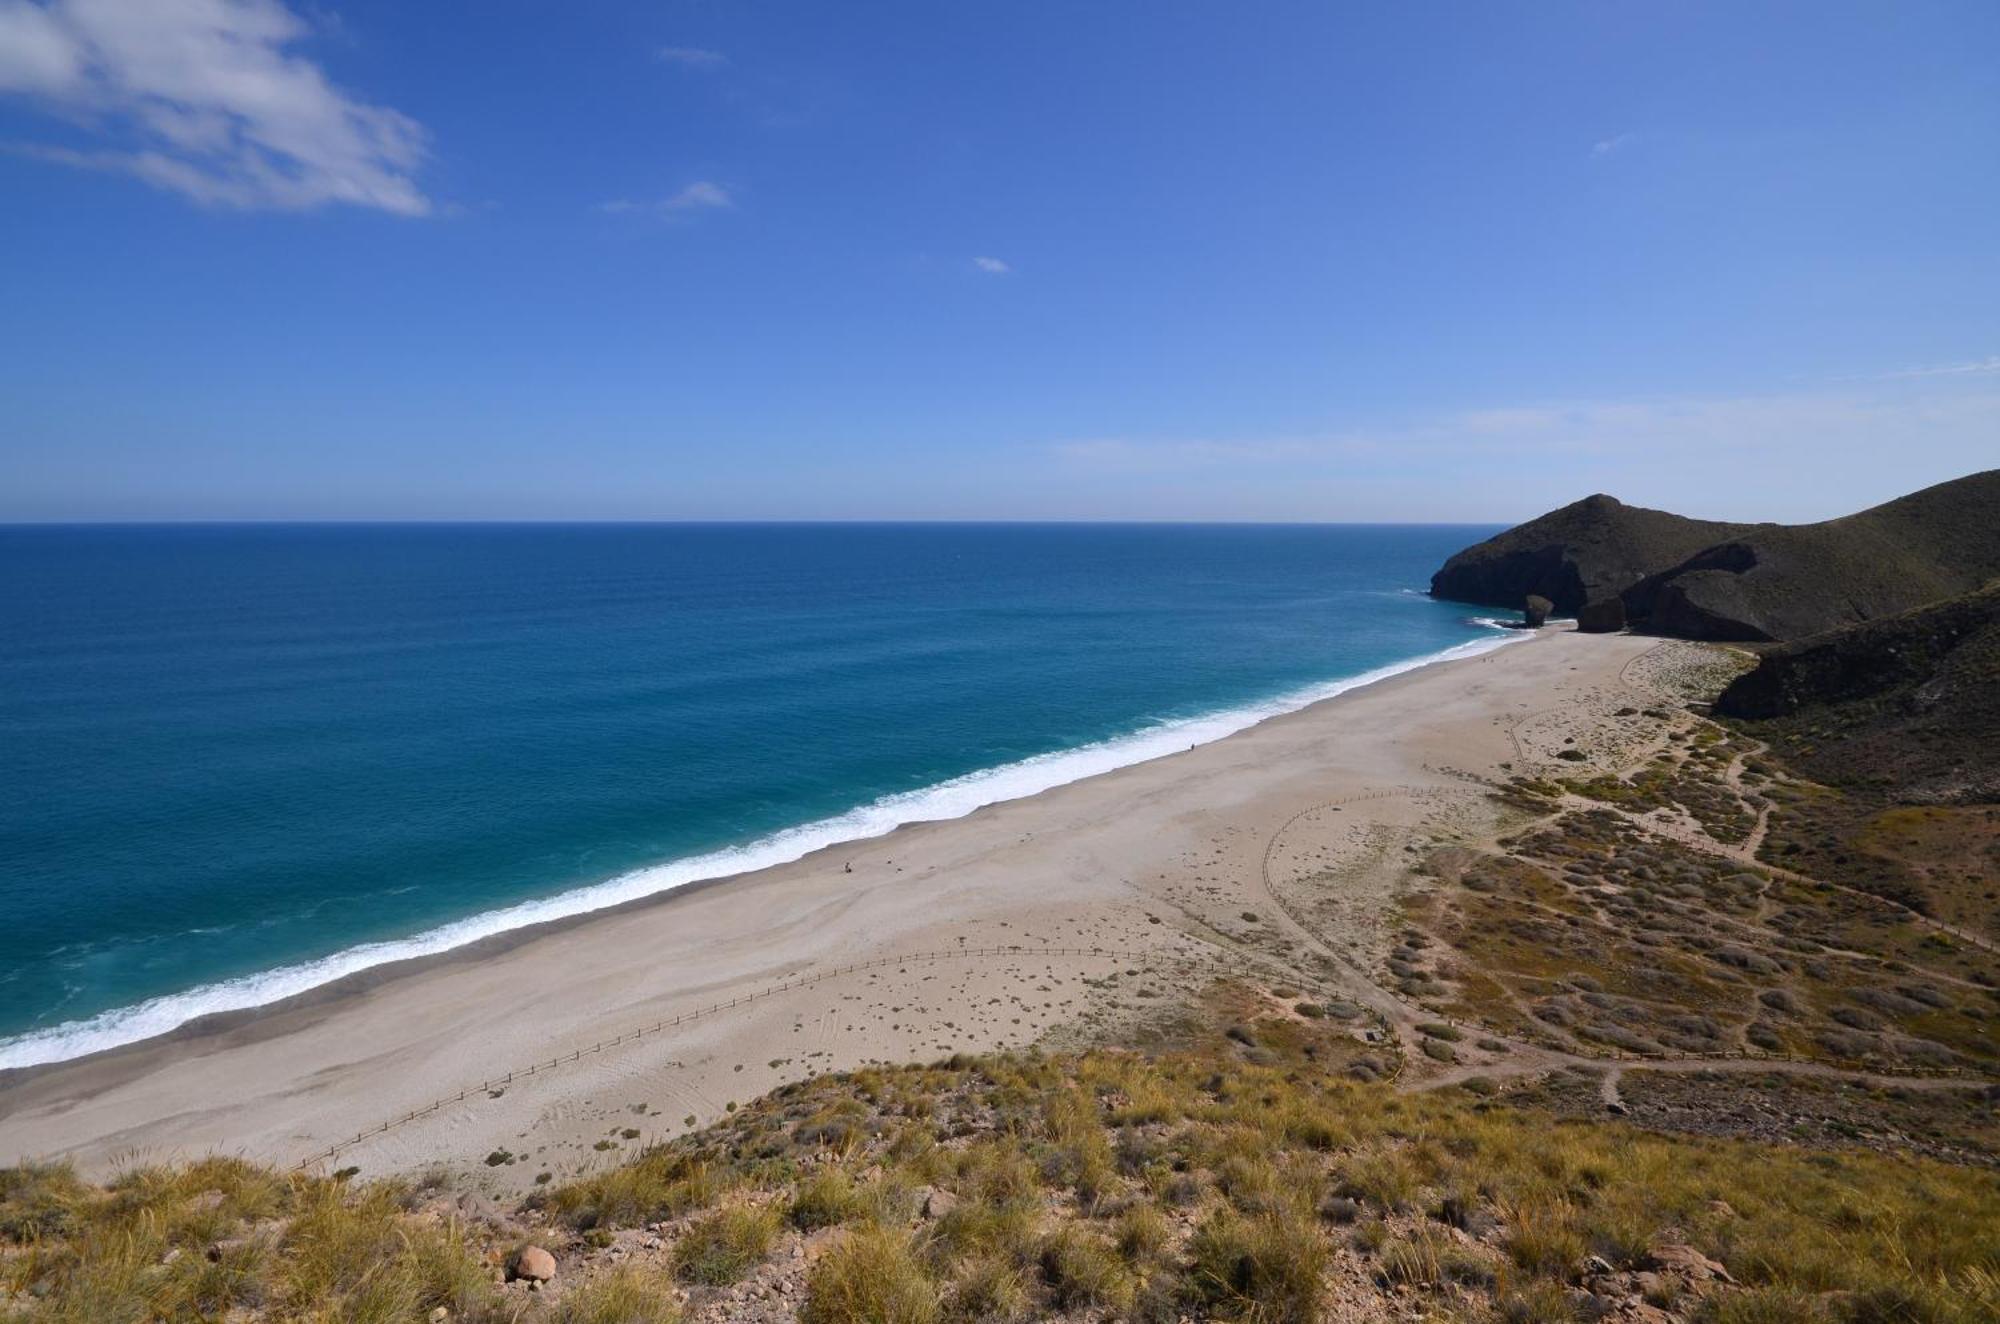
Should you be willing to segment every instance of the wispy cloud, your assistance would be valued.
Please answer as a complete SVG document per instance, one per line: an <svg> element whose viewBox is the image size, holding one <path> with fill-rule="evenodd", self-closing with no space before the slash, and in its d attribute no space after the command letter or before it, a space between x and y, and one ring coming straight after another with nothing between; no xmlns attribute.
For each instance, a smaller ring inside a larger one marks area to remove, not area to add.
<svg viewBox="0 0 2000 1324"><path fill-rule="evenodd" d="M1637 141L1637 134L1625 133L1594 142L1590 150L1591 159L1599 159L1613 155L1625 149Z"/></svg>
<svg viewBox="0 0 2000 1324"><path fill-rule="evenodd" d="M24 95L98 139L89 146L36 142L11 144L15 152L70 167L127 174L212 207L305 210L336 202L418 217L433 210L415 177L426 156L426 133L416 121L393 109L363 102L333 84L318 65L290 50L312 30L279 0L0 0L0 92Z"/></svg>
<svg viewBox="0 0 2000 1324"><path fill-rule="evenodd" d="M599 210L613 214L646 213L668 217L682 216L703 211L725 209L734 207L734 198L726 188L711 181L702 180L691 183L664 199L648 201L615 200L600 204Z"/></svg>
<svg viewBox="0 0 2000 1324"><path fill-rule="evenodd" d="M1836 486L1881 497L1992 465L1992 438L2000 433L2000 394L1977 372L1809 392L1506 404L1314 432L1236 437L1104 437L1060 441L1047 448L1055 471L1084 491L1094 482L1125 484L1135 508L1171 518L1179 511L1226 510L1233 494L1244 512L1264 518L1439 518L1454 507L1468 518L1529 515L1594 490L1716 518L1821 518L1844 511L1822 506ZM1368 492L1411 503L1369 513ZM1431 505L1413 495L1412 484L1438 495ZM1141 492L1175 503L1144 507ZM1802 483L1802 473L1827 480Z"/></svg>
<svg viewBox="0 0 2000 1324"><path fill-rule="evenodd" d="M729 64L727 56L720 52L703 48L684 46L665 46L657 52L658 58L667 63L690 69L713 69Z"/></svg>
<svg viewBox="0 0 2000 1324"><path fill-rule="evenodd" d="M1002 275L1011 274L1012 268L1008 263L998 258L989 256L976 256L971 259L971 264L978 270L985 273L995 275Z"/></svg>
<svg viewBox="0 0 2000 1324"><path fill-rule="evenodd" d="M2000 375L2000 354L1981 359L1914 367L1887 373L1886 377L1899 379L1906 378Z"/></svg>

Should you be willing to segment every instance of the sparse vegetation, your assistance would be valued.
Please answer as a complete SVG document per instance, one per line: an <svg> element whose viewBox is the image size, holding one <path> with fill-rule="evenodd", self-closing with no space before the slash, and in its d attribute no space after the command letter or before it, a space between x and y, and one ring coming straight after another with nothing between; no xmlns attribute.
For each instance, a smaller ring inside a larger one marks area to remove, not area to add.
<svg viewBox="0 0 2000 1324"><path fill-rule="evenodd" d="M1787 1300L1912 1301L1917 1314L1827 1314L1828 1319L1980 1320L2000 1269L2000 1177L1992 1171L1874 1155L1649 1134L1618 1123L1557 1122L1533 1094L1399 1094L1355 1082L1299 1053L1218 1073L1234 1042L1221 1037L1154 1060L1103 1050L1065 1058L1015 1056L866 1073L866 1145L843 1164L800 1164L797 1121L863 1095L855 1077L822 1077L746 1106L719 1127L659 1146L618 1168L548 1191L538 1203L551 1238L670 1222L652 1267L607 1268L545 1295L552 1320L672 1319L663 1271L702 1291L755 1270L786 1236L832 1235L803 1289L807 1321L1023 1319L1052 1311L1173 1312L1264 1321L1315 1320L1333 1258L1357 1255L1384 1291L1415 1292L1520 1318L1550 1291L1579 1285L1596 1256L1633 1281L1670 1237L1725 1267L1741 1286L1704 1283L1706 1319L1753 1318ZM235 1305L246 1319L310 1319L333 1301L348 1319L408 1319L442 1305L463 1321L494 1307L498 1246L457 1222L437 1196L409 1186L282 1178L245 1164L216 1160L173 1171L142 1169L105 1188L81 1183L62 1168L14 1169L0 1179L1 1280L20 1319L203 1319ZM1193 1222L1174 1217L1175 1198L1193 1199ZM1327 1231L1345 1220L1360 1230L1336 1243ZM1140 1099L1146 1124L1118 1120Z"/></svg>
<svg viewBox="0 0 2000 1324"><path fill-rule="evenodd" d="M1962 848L1993 825L1974 807L1882 810L1789 779L1775 760L1738 783L1751 746L1715 725L1659 709L1625 709L1620 721L1662 724L1668 748L1623 776L1585 771L1563 783L1519 779L1501 798L1514 823L1499 845L1434 849L1383 944L1386 985L1424 1006L1374 1044L1375 1013L1293 973L1291 986L1212 985L1156 1051L1031 1052L813 1077L727 1111L723 1121L566 1182L541 1173L515 1227L462 1222L452 1193L419 1184L286 1176L230 1159L134 1170L98 1186L57 1165L0 1171L0 1321L420 1321L623 1324L730 1318L724 1304L753 1298L815 1324L1221 1319L1296 1324L1328 1317L1335 1291L1348 1318L1396 1312L1452 1321L1581 1321L1605 1301L1663 1311L1676 1323L1970 1324L2000 1317L2000 1127L1962 1091L1859 1084L1853 1077L1622 1069L1615 1080L1582 1056L1770 1053L1888 1068L1991 1067L2000 972L1985 949L1915 920L1888 885L1837 887L1783 861L1835 859L1862 841L1937 912L1990 925L1991 862ZM1774 826L1759 864L1661 836L1633 816L1662 813L1724 844L1747 841L1764 805ZM556 1254L561 1272L539 1289L503 1279L524 1231ZM1570 1068L1520 1074L1523 1042L1570 1052ZM1398 1090L1456 1060L1462 1088ZM548 1158L494 1150L494 1169ZM1612 1099L1651 1131L1604 1116Z"/></svg>

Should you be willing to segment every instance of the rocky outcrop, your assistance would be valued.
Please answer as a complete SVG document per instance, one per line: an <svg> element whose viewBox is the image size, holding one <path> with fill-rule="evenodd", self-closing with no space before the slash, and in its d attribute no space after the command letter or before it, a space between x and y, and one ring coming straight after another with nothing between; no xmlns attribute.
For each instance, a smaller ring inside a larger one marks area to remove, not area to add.
<svg viewBox="0 0 2000 1324"><path fill-rule="evenodd" d="M1784 645L1764 654L1757 667L1735 680L1716 700L1716 713L1759 724L1755 732L1785 751L1788 759L1819 780L1851 787L1877 784L1896 787L1903 799L1921 802L1993 801L2000 795L2000 668L2000 582L1978 591L1894 616Z"/></svg>
<svg viewBox="0 0 2000 1324"><path fill-rule="evenodd" d="M1609 630L1625 626L1686 638L1751 642L1793 641L1973 590L2000 573L2000 469L1938 485L1854 515L1811 525L1725 524L1692 520L1594 495L1455 554L1432 579L1435 597L1511 607L1528 594L1547 596L1561 613L1578 615L1580 629Z"/></svg>
<svg viewBox="0 0 2000 1324"><path fill-rule="evenodd" d="M1538 629L1544 625L1553 610L1553 605L1549 599L1537 594L1528 594L1524 604L1524 622L1527 628Z"/></svg>
<svg viewBox="0 0 2000 1324"><path fill-rule="evenodd" d="M1584 633L1615 633L1625 629L1627 622L1622 597L1611 596L1587 603L1577 612L1577 629Z"/></svg>
<svg viewBox="0 0 2000 1324"><path fill-rule="evenodd" d="M1704 550L1679 565L1640 581L1620 595L1631 616L1644 620L1650 630L1683 638L1766 642L1772 638L1754 604L1745 600L1743 576L1759 564L1756 549L1748 543L1732 540Z"/></svg>

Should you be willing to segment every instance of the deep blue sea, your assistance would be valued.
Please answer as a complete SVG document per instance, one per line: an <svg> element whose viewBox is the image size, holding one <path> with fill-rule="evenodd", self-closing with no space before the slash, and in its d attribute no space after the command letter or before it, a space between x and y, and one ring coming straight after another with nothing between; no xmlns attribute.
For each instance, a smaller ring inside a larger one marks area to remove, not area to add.
<svg viewBox="0 0 2000 1324"><path fill-rule="evenodd" d="M1469 610L1419 594L1446 555L1495 531L1482 526L822 525L0 527L0 1068L65 1058L163 1031L208 1011L259 1005L359 968L802 854L818 846L969 810L1217 737L1391 667L1505 640Z"/></svg>

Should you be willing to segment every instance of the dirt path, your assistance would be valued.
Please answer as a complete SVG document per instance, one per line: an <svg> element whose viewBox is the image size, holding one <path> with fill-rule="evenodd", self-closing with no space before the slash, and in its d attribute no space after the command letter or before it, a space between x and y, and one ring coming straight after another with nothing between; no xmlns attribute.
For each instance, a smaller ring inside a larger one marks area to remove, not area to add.
<svg viewBox="0 0 2000 1324"><path fill-rule="evenodd" d="M1488 1042L1506 1045L1505 1051L1475 1062L1404 1072L1398 1083L1405 1090L1426 1090L1476 1077L1515 1077L1575 1066L1601 1072L1600 1094L1608 1111L1623 1111L1618 1085L1626 1067L1666 1071L1769 1072L1927 1089L1980 1087L1984 1079L1944 1073L1888 1072L1827 1062L1762 1055L1613 1057L1582 1050L1574 1036L1563 1035L1570 1049L1529 1042L1487 1027L1467 1025ZM1286 833L1311 816L1365 799L1472 794L1453 787L1395 786L1313 805L1286 820L1270 833L1248 890L1268 903L1288 936L1341 971L1341 992L1380 1015L1395 1034L1410 1063L1426 1063L1420 1024L1443 1019L1390 989L1351 956L1330 946L1282 893L1274 875L1274 862ZM1755 824L1743 843L1732 845L1715 840L1693 820L1674 817L1659 809L1641 814L1573 793L1563 795L1541 824L1558 823L1565 812L1608 810L1639 831L1730 861L1765 875L1816 885L1821 881L1764 863L1756 855L1768 832L1772 804L1743 783L1748 761L1768 751L1755 743L1734 751L1720 778L1739 803L1755 811ZM1633 667L1670 645L1664 643L1628 661L1619 671L1619 685L1650 705L1680 699L1642 686L1632 676ZM1671 743L1669 726L1664 734L1623 751L1621 776L1657 757ZM1526 748L1520 731L1525 724L1565 709L1554 707L1534 710L1509 721L1506 734L1522 764L1541 764ZM1989 951L1988 941L1910 911L1913 917ZM1733 927L1762 929L1771 903L1762 895L1754 925L1732 920ZM1830 949L1828 955L1878 962L1884 959L1869 953ZM1475 777L1444 768L1439 774L1477 783ZM1840 884L1826 884L1848 894L1880 900ZM1487 850L1499 849L1490 836L1478 843Z"/></svg>

